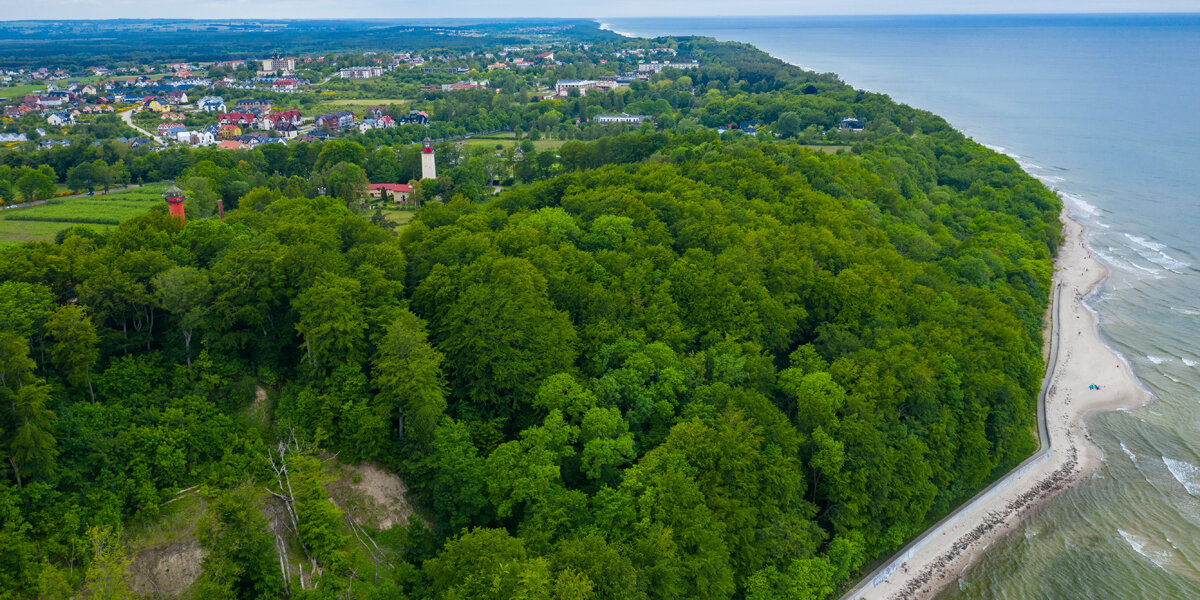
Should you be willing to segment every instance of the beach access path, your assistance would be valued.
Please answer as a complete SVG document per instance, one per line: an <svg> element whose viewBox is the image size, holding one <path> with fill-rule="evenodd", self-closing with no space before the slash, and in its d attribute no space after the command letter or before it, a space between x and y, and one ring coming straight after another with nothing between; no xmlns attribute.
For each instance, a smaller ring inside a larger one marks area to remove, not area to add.
<svg viewBox="0 0 1200 600"><path fill-rule="evenodd" d="M994 542L1009 531L1042 502L1099 467L1102 452L1091 441L1083 420L1092 413L1143 405L1152 398L1133 375L1129 366L1103 342L1096 315L1083 301L1107 277L1107 269L1095 259L1084 243L1082 226L1063 212L1065 240L1059 249L1051 292L1051 340L1047 373L1039 396L1038 413L1041 447L1038 452L920 535L842 596L842 600L925 600L955 580Z"/></svg>

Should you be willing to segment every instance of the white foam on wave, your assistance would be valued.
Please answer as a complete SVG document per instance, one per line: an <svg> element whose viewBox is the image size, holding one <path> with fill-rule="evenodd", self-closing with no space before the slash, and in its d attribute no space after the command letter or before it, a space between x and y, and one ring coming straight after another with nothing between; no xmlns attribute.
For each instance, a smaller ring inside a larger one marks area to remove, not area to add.
<svg viewBox="0 0 1200 600"><path fill-rule="evenodd" d="M1080 195L1059 191L1062 198L1067 201L1069 207L1089 216L1098 216L1102 213L1099 208L1083 199Z"/></svg>
<svg viewBox="0 0 1200 600"><path fill-rule="evenodd" d="M1138 462L1136 456L1126 445L1123 441L1119 443L1121 448L1124 452L1130 459L1134 463Z"/></svg>
<svg viewBox="0 0 1200 600"><path fill-rule="evenodd" d="M1147 359L1154 364L1158 365L1168 361L1169 359L1164 357L1160 357L1151 355L1147 355Z"/></svg>
<svg viewBox="0 0 1200 600"><path fill-rule="evenodd" d="M1163 373L1164 376L1176 383L1182 383L1182 381L1181 380L1174 377L1168 373Z"/></svg>
<svg viewBox="0 0 1200 600"><path fill-rule="evenodd" d="M1171 256L1164 252L1167 246L1163 244L1149 240L1143 237L1127 233L1123 235L1135 245L1131 248L1144 259L1159 266L1177 273L1181 273L1190 265Z"/></svg>
<svg viewBox="0 0 1200 600"><path fill-rule="evenodd" d="M1149 560L1162 570L1167 571L1165 564L1172 558L1171 552L1164 550L1157 550L1151 549L1149 540L1138 535L1127 532L1122 529L1118 529L1118 532L1130 547L1140 555Z"/></svg>
<svg viewBox="0 0 1200 600"><path fill-rule="evenodd" d="M1180 359L1186 366L1191 367L1196 367L1199 363L1197 361L1184 357L1180 357Z"/></svg>
<svg viewBox="0 0 1200 600"><path fill-rule="evenodd" d="M1200 497L1200 467L1185 461L1177 460L1162 456L1162 460L1172 475L1191 495Z"/></svg>
<svg viewBox="0 0 1200 600"><path fill-rule="evenodd" d="M1192 316L1200 316L1200 311L1193 309L1184 308L1178 307L1170 307L1171 310L1185 315Z"/></svg>

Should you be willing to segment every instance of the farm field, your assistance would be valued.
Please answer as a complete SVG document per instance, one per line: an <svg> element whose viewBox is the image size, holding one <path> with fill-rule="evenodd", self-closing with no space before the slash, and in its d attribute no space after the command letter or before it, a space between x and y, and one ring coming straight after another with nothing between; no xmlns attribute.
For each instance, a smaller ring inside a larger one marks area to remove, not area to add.
<svg viewBox="0 0 1200 600"><path fill-rule="evenodd" d="M101 232L107 232L123 221L143 213L163 201L161 195L166 186L165 182L122 191L91 196L52 199L41 205L0 211L0 247L30 241L52 240L57 232L75 225L84 225Z"/></svg>

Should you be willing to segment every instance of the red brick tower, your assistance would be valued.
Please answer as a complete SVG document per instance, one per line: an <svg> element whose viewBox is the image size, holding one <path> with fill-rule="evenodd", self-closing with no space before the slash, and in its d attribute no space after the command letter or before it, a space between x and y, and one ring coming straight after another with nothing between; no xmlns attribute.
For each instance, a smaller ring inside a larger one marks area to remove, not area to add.
<svg viewBox="0 0 1200 600"><path fill-rule="evenodd" d="M173 184L165 191L163 195L168 205L169 211L172 216L177 217L181 222L186 221L184 205L185 195L183 191Z"/></svg>

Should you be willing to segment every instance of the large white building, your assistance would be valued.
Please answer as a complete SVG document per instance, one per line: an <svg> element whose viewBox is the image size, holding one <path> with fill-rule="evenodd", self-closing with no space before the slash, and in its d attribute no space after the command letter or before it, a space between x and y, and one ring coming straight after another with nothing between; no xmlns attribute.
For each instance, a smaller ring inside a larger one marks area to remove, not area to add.
<svg viewBox="0 0 1200 600"><path fill-rule="evenodd" d="M630 124L639 125L644 121L652 119L651 115L631 115L624 113L619 114L598 115L593 118L593 121L599 124Z"/></svg>
<svg viewBox="0 0 1200 600"><path fill-rule="evenodd" d="M375 66L368 66L366 67L353 67L342 69L338 72L341 78L358 79L372 78L382 76L384 68Z"/></svg>

